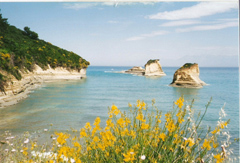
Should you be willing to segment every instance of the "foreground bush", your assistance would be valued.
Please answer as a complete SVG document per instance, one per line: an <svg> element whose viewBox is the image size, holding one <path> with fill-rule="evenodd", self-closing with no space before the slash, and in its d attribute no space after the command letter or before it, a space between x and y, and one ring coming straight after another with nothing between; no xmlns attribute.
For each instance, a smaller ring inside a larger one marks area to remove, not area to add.
<svg viewBox="0 0 240 163"><path fill-rule="evenodd" d="M129 110L127 113L120 110L114 105L108 110L109 117L106 122L106 126L100 127L101 118L97 117L93 124L87 122L84 128L79 131L73 130L71 132L61 133L55 132L51 137L51 141L42 143L35 138L33 138L27 133L21 138L12 137L7 133L6 143L0 158L2 162L45 162L49 163L58 162L75 162L77 163L84 162L161 162L168 163L197 162L201 163L206 162L228 162L233 161L230 156L229 144L230 145L228 132L225 131L229 121L223 121L222 118L226 115L222 107L220 113L220 117L217 125L213 130L210 128L204 130L200 128L201 122L207 110L209 103L207 104L205 112L201 115L200 113L195 116L191 105L184 105L184 99L181 97L175 102L172 110L163 115L161 111L156 108L153 99L150 109L145 102L138 100L136 106L129 105ZM219 137L227 139L221 142L218 139Z"/></svg>

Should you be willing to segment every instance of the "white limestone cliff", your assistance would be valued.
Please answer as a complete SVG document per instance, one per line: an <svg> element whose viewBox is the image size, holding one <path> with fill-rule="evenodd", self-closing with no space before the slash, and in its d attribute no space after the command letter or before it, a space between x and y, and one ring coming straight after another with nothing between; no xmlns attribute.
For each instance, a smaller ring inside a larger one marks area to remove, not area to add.
<svg viewBox="0 0 240 163"><path fill-rule="evenodd" d="M157 60L149 60L145 66L145 76L164 76L166 75L163 71L161 66L159 62L159 59L155 59Z"/></svg>
<svg viewBox="0 0 240 163"><path fill-rule="evenodd" d="M9 86L5 87L5 92L0 92L0 108L16 104L17 103L21 100L27 97L31 90L35 89L40 86L41 86L43 82L53 81L60 80L79 80L86 77L86 69L81 69L79 73L77 70L69 70L65 68L61 67L58 67L54 69L49 66L46 70L44 70L40 67L36 64L33 72L29 72L29 71L25 72L21 72L22 78L21 80L17 80L16 78L11 75L10 75L5 72L0 72L11 79L7 84Z"/></svg>

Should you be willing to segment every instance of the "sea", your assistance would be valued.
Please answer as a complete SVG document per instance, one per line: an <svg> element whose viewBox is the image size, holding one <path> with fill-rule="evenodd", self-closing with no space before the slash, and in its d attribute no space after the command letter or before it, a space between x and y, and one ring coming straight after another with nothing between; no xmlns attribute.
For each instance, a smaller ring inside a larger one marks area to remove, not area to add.
<svg viewBox="0 0 240 163"><path fill-rule="evenodd" d="M148 77L129 74L117 73L117 72L130 69L131 67L92 66L87 69L87 78L80 80L51 82L45 83L40 87L29 94L29 97L21 101L15 105L0 109L0 135L9 130L13 134L20 134L26 131L33 132L37 130L43 130L47 128L52 124L52 130L61 131L65 131L73 128L78 130L84 126L88 122L93 123L96 117L101 117L101 126L105 125L104 121L108 118L108 108L115 104L120 110L128 112L128 103L135 105L137 100L143 100L147 103L149 108L151 108L152 100L156 101L156 106L164 113L172 110L174 101L183 96L185 100L185 104L191 104L194 99L193 108L196 114L200 111L203 115L207 103L212 100L203 119L201 128L206 129L211 126L213 131L219 120L219 113L223 107L227 115L223 120L231 119L228 128L232 142L235 138L239 138L239 67L230 68L220 67L200 67L200 79L208 84L202 88L179 88L168 86L172 81L174 73L179 67L162 67L167 76L157 77ZM235 156L239 156L239 141L231 146Z"/></svg>

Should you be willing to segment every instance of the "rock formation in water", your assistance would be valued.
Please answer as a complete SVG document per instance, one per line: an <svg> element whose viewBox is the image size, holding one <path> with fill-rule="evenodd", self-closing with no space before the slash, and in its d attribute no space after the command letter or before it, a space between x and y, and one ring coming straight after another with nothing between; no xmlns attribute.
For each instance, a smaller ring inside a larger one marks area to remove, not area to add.
<svg viewBox="0 0 240 163"><path fill-rule="evenodd" d="M124 71L124 73L132 74L139 75L144 75L145 71L146 70L141 67L136 66L128 70Z"/></svg>
<svg viewBox="0 0 240 163"><path fill-rule="evenodd" d="M157 60L149 60L145 65L145 69L141 67L138 67L136 66L128 70L124 71L120 72L122 73L125 73L137 75L152 76L164 76L166 75L163 71L161 66L159 62L159 59L155 59Z"/></svg>
<svg viewBox="0 0 240 163"><path fill-rule="evenodd" d="M170 86L178 87L193 88L200 88L204 85L206 85L206 83L201 80L200 81L199 74L199 69L198 64L194 63L195 64L190 63L186 63L174 73L173 80Z"/></svg>
<svg viewBox="0 0 240 163"><path fill-rule="evenodd" d="M145 74L143 75L148 76L164 76L166 75L163 71L161 66L159 62L159 59L154 59L156 60L149 60L145 65Z"/></svg>

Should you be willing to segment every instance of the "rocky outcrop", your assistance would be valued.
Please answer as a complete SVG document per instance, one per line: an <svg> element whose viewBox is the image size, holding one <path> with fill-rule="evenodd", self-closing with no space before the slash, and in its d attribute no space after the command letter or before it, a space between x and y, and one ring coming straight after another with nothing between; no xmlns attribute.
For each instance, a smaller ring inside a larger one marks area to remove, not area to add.
<svg viewBox="0 0 240 163"><path fill-rule="evenodd" d="M137 75L152 76L164 76L166 75L163 71L161 66L159 62L159 59L155 59L157 60L149 60L145 65L145 69L141 67L138 67L136 66L128 70L124 71L120 72L122 73L125 73Z"/></svg>
<svg viewBox="0 0 240 163"><path fill-rule="evenodd" d="M207 84L201 80L200 81L199 74L199 69L198 64L194 63L195 64L190 63L186 63L174 73L173 80L170 86L178 87L193 88L200 88L205 85Z"/></svg>
<svg viewBox="0 0 240 163"><path fill-rule="evenodd" d="M154 59L156 60L150 60L146 63L148 64L145 64L145 74L143 75L148 76L164 76L166 75L163 71L161 66L159 62L159 59Z"/></svg>
<svg viewBox="0 0 240 163"><path fill-rule="evenodd" d="M53 69L49 66L48 65L48 69L44 70L37 65L35 65L35 69L31 72L27 71L28 72L21 72L22 78L23 79L19 80L15 79L12 75L6 74L6 72L0 72L11 79L7 84L9 86L5 87L5 92L0 92L0 108L16 104L17 103L21 100L27 97L30 92L40 86L44 82L48 81L61 80L79 80L86 77L86 69L82 69L79 73L77 70L67 70L66 68L60 67Z"/></svg>
<svg viewBox="0 0 240 163"><path fill-rule="evenodd" d="M146 70L141 67L138 67L136 66L128 70L124 71L124 73L132 74L137 75L144 75L145 71Z"/></svg>

